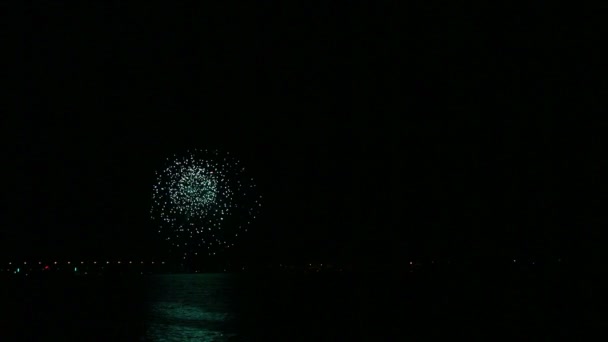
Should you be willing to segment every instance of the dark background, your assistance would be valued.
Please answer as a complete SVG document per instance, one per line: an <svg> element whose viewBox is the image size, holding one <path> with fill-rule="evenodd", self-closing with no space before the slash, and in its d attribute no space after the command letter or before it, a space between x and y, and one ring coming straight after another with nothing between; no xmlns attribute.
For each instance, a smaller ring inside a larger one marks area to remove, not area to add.
<svg viewBox="0 0 608 342"><path fill-rule="evenodd" d="M275 262L322 261L402 263L412 257L492 259L522 257L599 259L606 234L606 155L604 145L606 84L599 72L601 66L599 23L582 11L547 7L466 9L427 5L336 3L283 4L268 2L224 5L193 2L164 6L129 6L120 1L107 1L99 5L79 8L54 1L25 6L5 6L9 17L3 26L7 99L0 118L2 190L0 212L0 252L3 258L38 257L155 257L166 252L148 218L154 172L168 155L190 148L216 148L236 154L256 179L265 201L262 214L238 249L241 259Z"/></svg>

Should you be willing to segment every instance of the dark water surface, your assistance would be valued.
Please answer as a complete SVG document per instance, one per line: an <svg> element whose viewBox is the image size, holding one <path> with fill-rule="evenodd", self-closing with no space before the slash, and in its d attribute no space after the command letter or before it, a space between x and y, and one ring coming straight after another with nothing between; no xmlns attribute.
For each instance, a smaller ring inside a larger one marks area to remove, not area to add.
<svg viewBox="0 0 608 342"><path fill-rule="evenodd" d="M48 341L278 341L427 340L439 338L534 340L568 336L577 337L603 324L600 307L605 299L599 283L558 275L515 275L490 277L472 273L435 275L338 274L278 275L196 274L114 277L10 278L2 279L0 341Z"/></svg>

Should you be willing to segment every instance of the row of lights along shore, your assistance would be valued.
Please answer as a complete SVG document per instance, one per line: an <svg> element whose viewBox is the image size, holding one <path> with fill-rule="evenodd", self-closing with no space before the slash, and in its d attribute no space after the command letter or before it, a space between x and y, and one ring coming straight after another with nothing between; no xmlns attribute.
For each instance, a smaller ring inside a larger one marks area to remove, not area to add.
<svg viewBox="0 0 608 342"><path fill-rule="evenodd" d="M137 264L137 262L129 261L128 264ZM61 262L55 261L51 264L61 264ZM106 261L106 264L112 264L115 262ZM114 263L118 264L122 264L122 262L121 261L117 261ZM29 263L25 260L22 264L26 265ZM69 261L65 262L65 263L69 265L73 263ZM38 265L42 265L44 263L40 261L39 260ZM80 264L85 264L88 262L81 261ZM92 264L97 264L98 262L93 260ZM8 262L8 265L12 265L13 263L14 262ZM151 260L150 264L155 264L155 262ZM141 261L140 264L144 264L147 262ZM161 264L165 264L165 262L163 261L159 263ZM104 262L100 262L101 265ZM125 265L128 262L124 262ZM14 263L16 264L18 264L19 263Z"/></svg>

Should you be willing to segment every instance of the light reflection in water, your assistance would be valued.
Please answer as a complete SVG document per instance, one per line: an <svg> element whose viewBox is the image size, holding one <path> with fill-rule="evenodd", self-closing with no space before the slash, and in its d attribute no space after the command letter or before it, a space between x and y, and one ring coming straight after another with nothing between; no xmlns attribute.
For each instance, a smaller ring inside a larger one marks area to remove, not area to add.
<svg viewBox="0 0 608 342"><path fill-rule="evenodd" d="M230 276L218 274L197 274L195 275L167 275L151 277L151 286L148 301L148 310L146 336L146 341L225 341L236 335L231 326L235 316L230 307L231 299L232 280Z"/></svg>

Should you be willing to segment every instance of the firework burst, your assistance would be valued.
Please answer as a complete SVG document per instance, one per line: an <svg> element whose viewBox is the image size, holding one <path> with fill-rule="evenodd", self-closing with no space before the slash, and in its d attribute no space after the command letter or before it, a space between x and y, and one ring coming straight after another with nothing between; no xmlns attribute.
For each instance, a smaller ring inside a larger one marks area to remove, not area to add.
<svg viewBox="0 0 608 342"><path fill-rule="evenodd" d="M182 156L175 155L171 158L167 158L167 166L156 173L157 181L153 188L151 215L152 220L157 223L158 231L171 246L172 250L179 251L184 257L203 254L214 255L228 249L233 248L240 234L247 232L249 226L256 217L261 206L261 197L258 193L253 178L245 176L245 168L241 166L239 161L227 154L223 155L219 151L193 150Z"/></svg>

